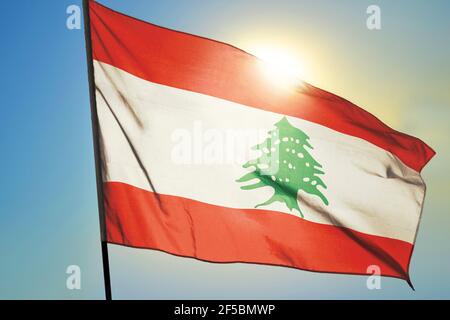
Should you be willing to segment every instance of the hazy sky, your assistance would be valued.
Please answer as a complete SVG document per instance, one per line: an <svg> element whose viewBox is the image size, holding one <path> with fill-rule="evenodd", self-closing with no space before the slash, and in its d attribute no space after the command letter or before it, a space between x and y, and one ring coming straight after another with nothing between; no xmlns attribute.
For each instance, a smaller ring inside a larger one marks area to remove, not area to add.
<svg viewBox="0 0 450 320"><path fill-rule="evenodd" d="M286 299L327 298L450 298L450 281L447 274L450 269L450 188L449 154L450 86L449 1L414 1L410 0L382 1L343 0L339 1L243 1L199 1L102 0L101 3L128 14L160 25L228 42L251 52L262 47L278 48L296 59L302 70L303 78L315 85L344 97L368 110L396 129L419 136L438 152L423 173L427 186L427 197L411 266L411 278L417 289L414 293L401 279L383 279L381 291L368 291L365 277L322 274L277 267L269 267L244 264L211 264L155 252L114 246L110 249L114 296L118 298L282 298ZM82 1L23 1L0 1L0 33L2 40L2 98L0 118L0 258L0 298L103 298L103 287L97 206L83 31L66 29L66 7ZM66 267L72 264L80 265L82 272L82 291L66 290ZM366 27L366 9L372 3L381 7L382 30L370 32Z"/></svg>

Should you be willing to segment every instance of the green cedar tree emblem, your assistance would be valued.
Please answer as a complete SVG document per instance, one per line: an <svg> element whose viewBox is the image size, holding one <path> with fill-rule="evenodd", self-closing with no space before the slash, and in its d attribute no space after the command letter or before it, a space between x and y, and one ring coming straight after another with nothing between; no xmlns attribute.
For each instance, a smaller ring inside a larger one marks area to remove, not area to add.
<svg viewBox="0 0 450 320"><path fill-rule="evenodd" d="M326 189L326 185L318 175L324 174L322 167L311 155L308 149L314 149L308 141L310 139L304 132L290 124L285 116L280 121L275 124L276 129L269 131L269 137L264 142L253 147L253 149L261 151L261 155L257 159L251 160L244 164L242 168L252 168L253 170L240 178L236 182L247 182L256 179L254 184L239 187L244 190L249 190L269 186L274 189L274 193L271 198L255 207L266 206L277 201L284 203L291 211L295 209L303 216L298 204L298 192L302 190L308 193L319 197L326 206L329 203L327 199L318 188L320 186ZM267 168L272 168L270 172Z"/></svg>

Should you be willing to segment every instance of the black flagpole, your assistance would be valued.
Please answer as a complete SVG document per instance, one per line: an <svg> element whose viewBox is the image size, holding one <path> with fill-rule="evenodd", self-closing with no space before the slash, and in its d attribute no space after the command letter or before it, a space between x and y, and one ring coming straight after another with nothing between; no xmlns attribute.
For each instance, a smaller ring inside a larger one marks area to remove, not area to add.
<svg viewBox="0 0 450 320"><path fill-rule="evenodd" d="M105 210L103 192L102 169L102 164L100 159L99 138L99 126L97 108L95 93L95 84L92 52L90 23L89 6L89 0L83 0L83 11L85 34L88 75L90 99L92 128L93 134L94 153L96 174L97 190L98 205L100 225L101 244L105 293L106 300L112 300L108 252L106 237Z"/></svg>

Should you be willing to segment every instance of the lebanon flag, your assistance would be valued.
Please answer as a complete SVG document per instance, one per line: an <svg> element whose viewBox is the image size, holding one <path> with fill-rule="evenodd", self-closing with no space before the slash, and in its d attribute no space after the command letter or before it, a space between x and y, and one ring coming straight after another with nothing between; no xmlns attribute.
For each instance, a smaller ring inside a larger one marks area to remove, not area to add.
<svg viewBox="0 0 450 320"><path fill-rule="evenodd" d="M282 266L312 271L354 274L368 274L372 265L378 266L382 275L410 280L408 270L424 199L425 185L419 173L434 154L433 150L420 140L389 128L374 116L344 99L303 82L284 84L274 82L266 72L264 62L237 48L224 43L156 26L124 15L90 1L90 24L97 113L105 211L106 242L125 246L154 249L177 255L212 262L243 262Z"/></svg>

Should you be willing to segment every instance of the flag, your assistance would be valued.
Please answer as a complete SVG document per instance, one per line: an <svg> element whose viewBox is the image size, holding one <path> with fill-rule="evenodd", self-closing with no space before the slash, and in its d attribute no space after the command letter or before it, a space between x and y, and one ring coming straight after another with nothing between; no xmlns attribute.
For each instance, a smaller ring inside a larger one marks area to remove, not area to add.
<svg viewBox="0 0 450 320"><path fill-rule="evenodd" d="M425 186L419 173L435 152L420 140L392 129L375 117L347 100L303 82L284 82L270 76L263 61L231 45L154 25L122 14L90 1L90 20L96 104L99 132L103 200L105 209L105 242L124 246L153 249L177 255L212 262L242 262L289 267L311 271L367 275L377 265L382 275L409 280L409 267L425 194Z"/></svg>

